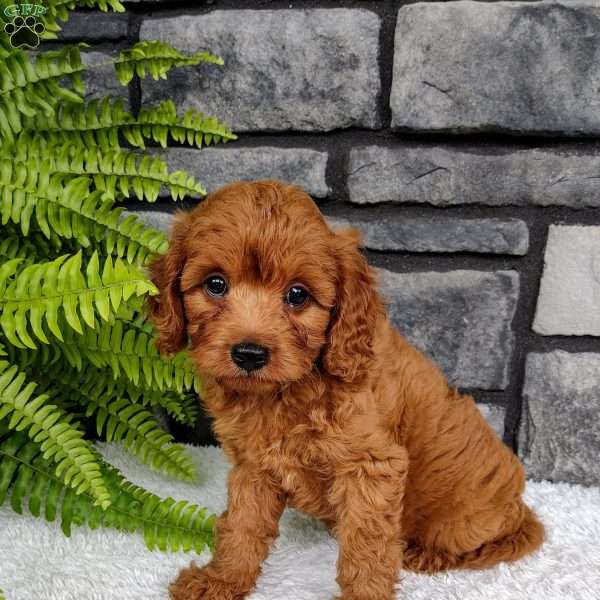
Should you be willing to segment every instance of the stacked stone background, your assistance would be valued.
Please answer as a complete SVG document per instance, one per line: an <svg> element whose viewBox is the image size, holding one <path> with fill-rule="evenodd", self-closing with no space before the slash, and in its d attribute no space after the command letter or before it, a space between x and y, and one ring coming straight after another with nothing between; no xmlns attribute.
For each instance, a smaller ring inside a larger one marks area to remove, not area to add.
<svg viewBox="0 0 600 600"><path fill-rule="evenodd" d="M89 60L96 60L138 39L163 39L186 51L210 50L224 57L225 67L203 66L178 70L165 81L134 81L128 90L119 88L109 70L91 80L92 93L121 93L133 109L171 97L181 108L194 107L227 121L240 136L239 142L200 151L175 147L156 151L174 168L187 168L210 190L235 179L276 178L300 184L314 197L334 225L350 224L362 230L369 261L377 268L393 321L412 342L437 360L453 383L474 396L495 428L522 457L531 477L600 484L600 125L600 5L593 1L473 2L331 1L229 0L161 2L129 2L126 15L75 14L61 39L91 41ZM166 198L145 209L144 218L166 227L174 204Z"/></svg>

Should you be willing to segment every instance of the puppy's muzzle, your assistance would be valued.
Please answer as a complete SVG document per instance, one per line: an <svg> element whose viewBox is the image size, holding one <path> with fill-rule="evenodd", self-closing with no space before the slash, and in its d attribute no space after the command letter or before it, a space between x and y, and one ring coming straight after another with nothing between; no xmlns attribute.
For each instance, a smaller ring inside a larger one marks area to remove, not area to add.
<svg viewBox="0 0 600 600"><path fill-rule="evenodd" d="M242 343L234 345L231 349L231 356L234 363L239 367L249 373L250 372L264 367L269 362L269 350L265 347L251 343Z"/></svg>

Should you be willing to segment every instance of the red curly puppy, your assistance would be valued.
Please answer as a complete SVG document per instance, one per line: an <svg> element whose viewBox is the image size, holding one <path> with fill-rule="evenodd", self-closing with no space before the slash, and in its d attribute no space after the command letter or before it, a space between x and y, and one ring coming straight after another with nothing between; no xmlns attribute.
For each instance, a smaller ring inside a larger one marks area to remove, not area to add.
<svg viewBox="0 0 600 600"><path fill-rule="evenodd" d="M215 419L215 433L234 466L230 474L228 508L217 521L215 554L204 569L193 565L182 572L169 589L173 600L240 600L251 591L278 530L278 522L286 504L324 521L339 541L338 580L344 600L390 600L401 568L427 572L456 568L481 568L518 558L536 549L543 541L543 527L523 501L524 473L518 460L493 433L470 397L455 392L432 362L408 343L390 324L375 285L374 276L358 248L359 238L355 231L332 232L313 201L298 188L271 181L231 184L212 195L191 213L180 213L174 224L169 252L152 263L152 277L161 294L151 301L150 311L159 333L159 348L171 354L191 343L190 353L205 384L204 402Z"/></svg>

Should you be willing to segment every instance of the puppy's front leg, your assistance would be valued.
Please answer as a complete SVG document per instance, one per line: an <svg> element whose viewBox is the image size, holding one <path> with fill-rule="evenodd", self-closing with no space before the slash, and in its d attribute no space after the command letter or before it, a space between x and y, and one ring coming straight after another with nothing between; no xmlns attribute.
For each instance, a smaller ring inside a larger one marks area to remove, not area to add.
<svg viewBox="0 0 600 600"><path fill-rule="evenodd" d="M398 578L401 565L403 547L401 525L405 481L408 468L407 454L404 448L396 447L382 451L362 453L360 460L352 459L339 466L331 493L331 499L337 510L337 521L334 529L339 545L338 572L337 580L342 590L342 595L339 600L391 600L394 595L394 586Z"/></svg>
<svg viewBox="0 0 600 600"><path fill-rule="evenodd" d="M278 534L278 523L285 505L285 495L267 473L259 470L253 465L244 463L235 467L230 473L228 485L228 507L218 520L216 526L216 546L212 561L202 569L193 565L182 571L170 588L171 600L241 600L254 586L259 573L261 564L266 557L273 541Z"/></svg>

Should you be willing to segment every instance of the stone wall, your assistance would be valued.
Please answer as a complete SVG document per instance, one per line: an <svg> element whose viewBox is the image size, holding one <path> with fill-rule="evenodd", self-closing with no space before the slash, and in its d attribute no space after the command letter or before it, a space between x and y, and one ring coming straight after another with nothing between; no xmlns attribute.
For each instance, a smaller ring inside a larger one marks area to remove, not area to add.
<svg viewBox="0 0 600 600"><path fill-rule="evenodd" d="M127 15L77 14L63 32L63 40L84 39L93 42L91 60L138 39L163 39L187 51L209 49L225 58L225 67L207 66L177 70L165 81L136 81L124 92L133 109L171 96L181 108L193 107L225 119L240 136L239 142L202 151L173 147L159 152L173 167L189 169L210 190L234 179L277 178L300 184L314 197L333 224L352 224L363 231L367 255L378 271L394 323L415 344L437 360L453 383L473 394L506 443L518 450L532 477L600 484L600 335L600 5L595 1L533 2L449 2L228 0L161 2L129 2ZM166 198L144 216L163 226L173 206ZM118 90L110 72L93 80L93 91Z"/></svg>

